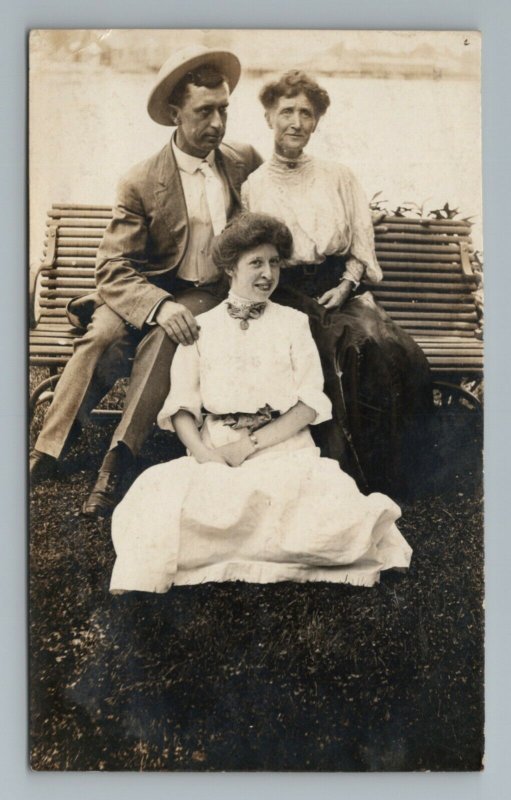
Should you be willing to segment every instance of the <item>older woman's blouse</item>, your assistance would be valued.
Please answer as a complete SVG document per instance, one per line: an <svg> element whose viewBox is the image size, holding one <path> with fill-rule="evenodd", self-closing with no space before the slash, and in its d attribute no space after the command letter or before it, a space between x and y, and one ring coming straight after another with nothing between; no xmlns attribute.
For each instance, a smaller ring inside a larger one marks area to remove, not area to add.
<svg viewBox="0 0 511 800"><path fill-rule="evenodd" d="M363 276L374 283L382 279L382 273L375 256L373 227L368 203L360 186L352 172L343 165L314 158L303 154L297 161L291 162L281 159L275 155L250 175L242 187L242 200L244 207L253 212L267 213L284 221L293 234L294 250L288 265L321 263L328 255L344 255L347 260L346 276L358 281Z"/></svg>
<svg viewBox="0 0 511 800"><path fill-rule="evenodd" d="M316 412L315 425L331 418L331 403L323 392L323 377L318 352L311 335L307 316L299 311L269 302L260 318L251 320L247 330L240 328L240 320L229 316L225 302L197 318L200 328L199 340L193 345L179 346L172 364L170 393L158 417L158 423L161 428L173 430L171 418L180 409L189 410L200 427L204 411L217 415L239 412L254 413L268 405L274 410L285 413L300 400Z"/></svg>

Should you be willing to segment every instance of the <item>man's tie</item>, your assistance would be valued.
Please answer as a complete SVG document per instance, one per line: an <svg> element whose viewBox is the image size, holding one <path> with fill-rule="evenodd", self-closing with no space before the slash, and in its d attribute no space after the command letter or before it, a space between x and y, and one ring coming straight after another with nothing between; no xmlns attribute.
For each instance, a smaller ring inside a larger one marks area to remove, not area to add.
<svg viewBox="0 0 511 800"><path fill-rule="evenodd" d="M205 181L205 193L212 224L214 235L220 234L225 227L226 223L226 215L224 193L222 182L216 175L208 162L203 160L198 167L199 171L204 175Z"/></svg>

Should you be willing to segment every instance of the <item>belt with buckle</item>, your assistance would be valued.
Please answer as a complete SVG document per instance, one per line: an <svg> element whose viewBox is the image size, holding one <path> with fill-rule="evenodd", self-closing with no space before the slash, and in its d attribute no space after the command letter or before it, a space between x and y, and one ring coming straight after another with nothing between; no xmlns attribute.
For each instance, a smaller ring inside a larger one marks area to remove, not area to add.
<svg viewBox="0 0 511 800"><path fill-rule="evenodd" d="M216 420L222 420L223 424L234 429L242 429L246 428L250 430L257 430L280 416L282 412L274 410L267 404L265 407L256 412L234 412L223 414L213 414L204 409L206 414L210 414Z"/></svg>

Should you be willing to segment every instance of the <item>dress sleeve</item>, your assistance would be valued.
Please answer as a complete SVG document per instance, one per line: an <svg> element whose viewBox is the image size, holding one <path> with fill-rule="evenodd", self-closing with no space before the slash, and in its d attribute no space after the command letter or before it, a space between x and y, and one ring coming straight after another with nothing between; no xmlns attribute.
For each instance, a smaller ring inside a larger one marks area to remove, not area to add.
<svg viewBox="0 0 511 800"><path fill-rule="evenodd" d="M346 191L345 198L348 208L351 231L351 244L348 255L350 259L355 259L363 265L365 277L371 282L376 283L382 280L383 275L376 258L374 243L374 232L369 205L366 197L357 179L351 171L345 168L345 174Z"/></svg>
<svg viewBox="0 0 511 800"><path fill-rule="evenodd" d="M308 318L300 312L297 322L293 325L294 333L291 348L291 357L297 395L297 399L301 401L316 412L316 417L312 424L318 424L332 418L332 409L330 401L323 391L324 380L318 350L311 335Z"/></svg>
<svg viewBox="0 0 511 800"><path fill-rule="evenodd" d="M202 425L202 404L200 388L199 352L196 344L187 346L179 345L174 356L171 368L171 386L169 394L157 418L157 424L164 430L174 431L171 417L181 410L185 410L193 415L198 426Z"/></svg>

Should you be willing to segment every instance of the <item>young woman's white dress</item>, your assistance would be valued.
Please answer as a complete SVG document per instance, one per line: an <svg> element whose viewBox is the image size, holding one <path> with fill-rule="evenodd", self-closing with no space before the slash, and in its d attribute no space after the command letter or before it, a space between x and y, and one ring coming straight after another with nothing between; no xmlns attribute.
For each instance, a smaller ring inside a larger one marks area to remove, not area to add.
<svg viewBox="0 0 511 800"><path fill-rule="evenodd" d="M333 460L321 458L307 427L284 443L257 452L237 468L211 462L199 465L191 455L150 468L137 479L113 514L112 535L117 557L111 579L111 591L166 592L172 584L193 584L209 581L241 580L262 583L287 580L345 582L369 587L378 581L381 569L408 567L412 551L395 524L401 509L384 494L361 495L354 481ZM160 427L172 430L171 417L179 409L188 409L199 423L203 440L215 447L235 440L241 433L224 424L223 415L235 412L254 413L267 405L283 414L301 400L316 411L315 425L330 418L330 402L323 392L323 380L318 354L310 333L306 314L269 302L261 317L250 321L248 329L242 330L239 320L229 316L225 302L198 318L201 330L197 344L178 348L172 367L171 392L158 418Z"/></svg>

